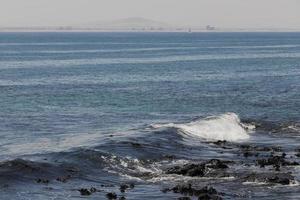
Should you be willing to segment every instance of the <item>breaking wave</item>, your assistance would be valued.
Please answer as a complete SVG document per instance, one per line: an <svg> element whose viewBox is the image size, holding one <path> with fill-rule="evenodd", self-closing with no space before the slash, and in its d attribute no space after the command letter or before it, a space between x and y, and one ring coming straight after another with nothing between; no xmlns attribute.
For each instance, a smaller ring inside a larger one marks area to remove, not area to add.
<svg viewBox="0 0 300 200"><path fill-rule="evenodd" d="M206 118L186 123L178 124L173 123L163 124L155 124L151 126L154 128L175 128L179 130L179 132L189 136L196 137L203 139L210 140L219 140L236 141L249 139L250 137L248 133L256 127L252 125L243 124L237 114L233 113L228 113L220 115Z"/></svg>

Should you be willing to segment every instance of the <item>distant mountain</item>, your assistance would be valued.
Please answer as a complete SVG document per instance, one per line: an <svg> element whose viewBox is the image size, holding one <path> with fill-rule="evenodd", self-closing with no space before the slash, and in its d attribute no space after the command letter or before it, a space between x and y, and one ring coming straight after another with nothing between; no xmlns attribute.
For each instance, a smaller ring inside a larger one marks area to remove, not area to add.
<svg viewBox="0 0 300 200"><path fill-rule="evenodd" d="M80 26L81 27L91 27L96 28L115 29L129 29L127 28L134 29L141 29L143 28L148 29L153 28L157 29L158 28L171 28L172 26L166 23L148 19L142 18L125 18L127 19L113 20L115 21L97 22L91 23Z"/></svg>

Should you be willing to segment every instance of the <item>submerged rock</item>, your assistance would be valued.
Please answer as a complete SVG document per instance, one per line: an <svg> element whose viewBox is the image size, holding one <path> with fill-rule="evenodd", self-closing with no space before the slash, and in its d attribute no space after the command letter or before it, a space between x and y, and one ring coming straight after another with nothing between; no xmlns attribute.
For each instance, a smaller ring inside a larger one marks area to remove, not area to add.
<svg viewBox="0 0 300 200"><path fill-rule="evenodd" d="M120 186L120 192L124 193L126 190L127 189L131 186L124 184L123 184L121 185Z"/></svg>
<svg viewBox="0 0 300 200"><path fill-rule="evenodd" d="M56 180L60 182L66 183L71 177L71 175L67 175L65 176L57 177Z"/></svg>
<svg viewBox="0 0 300 200"><path fill-rule="evenodd" d="M88 196L92 194L92 192L85 188L80 188L82 189L78 190L79 191L81 195L86 196Z"/></svg>
<svg viewBox="0 0 300 200"><path fill-rule="evenodd" d="M117 194L113 192L109 193L108 194L107 192L106 197L111 200L113 199L117 199Z"/></svg>
<svg viewBox="0 0 300 200"><path fill-rule="evenodd" d="M88 196L92 194L93 193L97 192L97 189L93 187L89 188L91 189L82 188L77 191L79 191L81 195L86 196Z"/></svg>
<svg viewBox="0 0 300 200"><path fill-rule="evenodd" d="M191 177L197 176L202 177L207 175L218 176L226 176L223 172L223 170L228 168L228 165L223 161L217 159L213 159L204 163L200 163L196 164L192 163L193 164L188 164L181 166L175 166L168 169L167 169L166 173L169 174L175 174L187 176L193 176Z"/></svg>
<svg viewBox="0 0 300 200"><path fill-rule="evenodd" d="M289 173L265 173L257 174L259 173L254 173L245 177L245 180L251 182L261 182L275 184L288 185L294 182L294 177Z"/></svg>
<svg viewBox="0 0 300 200"><path fill-rule="evenodd" d="M202 188L199 189L193 188L191 184L186 184L188 185L178 185L172 188L173 189L168 189L168 191L173 191L174 193L178 193L191 196L195 196L202 200L203 199L209 199L218 200L222 200L222 198L218 195L220 195L215 188L206 186ZM180 197L186 199L191 199L188 197Z"/></svg>
<svg viewBox="0 0 300 200"><path fill-rule="evenodd" d="M179 197L178 200L191 200L191 198L189 197Z"/></svg>
<svg viewBox="0 0 300 200"><path fill-rule="evenodd" d="M36 180L37 183L41 183L48 184L50 181L47 179L42 179L40 178Z"/></svg>
<svg viewBox="0 0 300 200"><path fill-rule="evenodd" d="M128 184L121 184L119 189L120 191L120 192L124 193L125 191L129 189L132 189L136 186L132 183Z"/></svg>
<svg viewBox="0 0 300 200"><path fill-rule="evenodd" d="M294 161L294 162L287 161L285 158L285 154L281 155L283 156L275 156L271 155L270 157L265 159L261 159L257 160L257 164L261 167L269 166L271 165L278 170L280 167L281 166L298 165L300 164Z"/></svg>

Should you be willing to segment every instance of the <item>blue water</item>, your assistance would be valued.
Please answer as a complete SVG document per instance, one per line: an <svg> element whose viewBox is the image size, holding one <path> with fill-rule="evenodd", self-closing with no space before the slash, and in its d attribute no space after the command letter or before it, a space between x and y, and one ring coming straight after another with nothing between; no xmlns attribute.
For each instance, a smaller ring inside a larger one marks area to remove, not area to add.
<svg viewBox="0 0 300 200"><path fill-rule="evenodd" d="M289 151L300 143L300 33L0 33L0 161L4 163L17 159L36 162L45 162L56 167L55 160L59 163L76 165L84 172L69 183L65 184L50 183L51 191L33 183L27 176L17 178L16 183L8 181L10 171L0 177L0 185L12 185L19 189L0 189L0 194L7 199L49 199L55 195L58 199L80 198L80 194L75 190L79 186L107 183L116 184L119 180L128 181L128 176L141 179L137 181L141 186L128 195L128 199L168 199L178 197L173 194L160 192L161 182L156 183L126 170L129 167L114 169L113 165L122 165L122 160L134 165L134 159L155 159L164 154L173 155L185 160L194 159L200 160L206 157L224 157L236 160L236 156L231 153L222 155L202 142L203 138L196 142L170 131L149 130L153 124L172 123L187 123L210 116L221 116L225 113L235 113L241 119L253 124L264 123L267 127L250 134L248 142L281 145ZM294 187L276 195L280 200L289 193L291 198L297 199L299 194ZM250 196L265 199L269 199L264 195L275 191L270 190L263 194L255 189ZM132 147L129 143L133 141L146 145L141 149ZM96 169L97 177L88 174ZM96 195L89 198L106 198L102 195ZM35 187L25 187L24 183L33 184ZM110 161L99 159L108 156ZM113 161L114 156L118 157Z"/></svg>

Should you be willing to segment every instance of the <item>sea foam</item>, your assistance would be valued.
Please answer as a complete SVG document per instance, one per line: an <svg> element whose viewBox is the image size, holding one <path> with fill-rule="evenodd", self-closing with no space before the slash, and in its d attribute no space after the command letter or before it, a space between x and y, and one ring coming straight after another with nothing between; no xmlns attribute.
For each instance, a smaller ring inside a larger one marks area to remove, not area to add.
<svg viewBox="0 0 300 200"><path fill-rule="evenodd" d="M154 128L175 128L179 130L179 132L189 136L207 140L219 140L234 141L245 140L250 138L249 133L255 128L253 125L249 125L241 123L240 119L237 114L233 113L227 113L216 116L209 117L186 123L178 124L173 123L163 124L155 124L151 126Z"/></svg>

